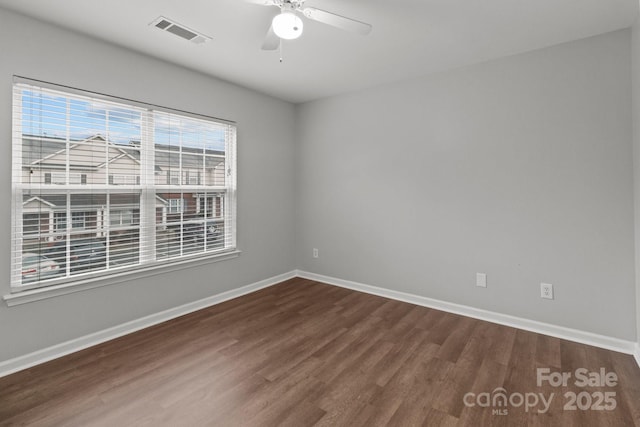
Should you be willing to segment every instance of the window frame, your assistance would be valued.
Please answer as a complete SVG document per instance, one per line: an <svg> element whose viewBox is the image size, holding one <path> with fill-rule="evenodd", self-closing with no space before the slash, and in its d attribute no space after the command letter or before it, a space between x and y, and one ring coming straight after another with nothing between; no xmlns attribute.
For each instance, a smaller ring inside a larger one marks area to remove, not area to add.
<svg viewBox="0 0 640 427"><path fill-rule="evenodd" d="M134 209L123 208L119 208L110 210L109 215L110 227L129 227L134 225L138 225L135 221ZM117 217L118 221L114 223L114 219ZM124 221L125 217L129 220L126 222Z"/></svg>
<svg viewBox="0 0 640 427"><path fill-rule="evenodd" d="M53 233L62 232L66 231L67 229L67 212L57 211L54 214Z"/></svg>
<svg viewBox="0 0 640 427"><path fill-rule="evenodd" d="M168 200L168 211L167 209L168 214L172 214L173 215L178 214L182 214L184 211L185 202L184 198L173 198Z"/></svg>
<svg viewBox="0 0 640 427"><path fill-rule="evenodd" d="M148 169L145 177L142 168L135 183L116 184L107 176L107 187L119 186L136 188L140 195L140 210L146 210L146 217L141 212L137 220L140 224L139 263L135 265L102 270L90 273L26 285L22 285L16 278L21 273L22 265L15 262L16 254L22 254L22 245L16 245L14 235L18 229L22 230L22 208L23 194L32 185L21 182L22 166L16 167L16 151L21 155L23 138L20 120L14 115L12 144L14 164L12 178L12 256L11 293L18 295L22 293L32 294L50 289L60 295L60 289L76 285L87 287L87 283L95 282L108 283L118 283L123 281L122 277L143 275L157 269L179 269L190 263L198 264L229 259L238 255L236 228L237 172L236 162L237 142L236 138L237 130L235 122L126 99L15 76L14 81L14 110L16 103L16 88L23 85L34 86L45 90L58 92L60 96L76 99L80 97L96 98L134 108L143 110L143 121L146 126L150 126L149 120L157 113L165 113L190 119L203 120L226 128L224 159L226 172L224 188L215 188L216 194L222 194L234 208L233 213L224 217L227 222L224 248L220 250L156 259L155 235L153 231L149 237L149 229L156 229L156 197L162 192L156 187L196 187L193 183L180 184L156 185L153 168ZM48 181L44 173L44 186L61 188L65 186L86 186L86 174L78 174L79 181L74 175L74 182L63 185L52 179L52 175L49 171ZM87 213L82 211L84 227L74 227L74 211L67 209L64 223L67 234L73 230L85 230L87 223ZM51 214L52 221L48 234L40 233L41 238L51 239L51 234L56 232L56 224L59 220L55 212ZM111 228L135 226L136 220L132 220L132 224L122 224L122 217L118 226L107 221L104 227ZM140 146L146 145L147 152L155 150L154 141L147 138ZM209 191L207 186L198 184L198 191ZM184 210L185 202L181 197L181 215ZM151 247L151 259L143 257L148 254ZM120 192L120 188L113 188L114 193ZM99 194L91 192L81 194ZM206 226L206 217L202 223Z"/></svg>
<svg viewBox="0 0 640 427"><path fill-rule="evenodd" d="M87 216L87 212L83 211L71 211L71 230L85 230L86 228Z"/></svg>

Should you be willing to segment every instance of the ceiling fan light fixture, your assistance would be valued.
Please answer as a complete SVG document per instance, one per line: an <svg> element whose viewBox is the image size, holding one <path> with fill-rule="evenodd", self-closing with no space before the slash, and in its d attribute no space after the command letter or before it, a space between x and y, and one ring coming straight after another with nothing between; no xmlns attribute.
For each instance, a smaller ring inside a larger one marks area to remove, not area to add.
<svg viewBox="0 0 640 427"><path fill-rule="evenodd" d="M290 40L298 38L303 33L303 21L295 14L289 11L284 11L273 18L272 25L274 33L282 39Z"/></svg>

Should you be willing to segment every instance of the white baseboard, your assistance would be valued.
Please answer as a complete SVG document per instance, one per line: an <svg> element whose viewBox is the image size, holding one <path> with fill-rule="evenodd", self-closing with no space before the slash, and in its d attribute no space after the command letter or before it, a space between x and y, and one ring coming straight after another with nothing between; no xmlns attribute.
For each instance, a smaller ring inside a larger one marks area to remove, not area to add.
<svg viewBox="0 0 640 427"><path fill-rule="evenodd" d="M453 313L530 331L634 355L640 367L640 343L633 342L521 318L397 291L377 287L303 271L292 271L286 273L170 309L56 345L5 361L0 362L0 377L49 361L172 319L271 286L296 276L337 286Z"/></svg>
<svg viewBox="0 0 640 427"><path fill-rule="evenodd" d="M340 279L304 271L297 271L298 276L304 278L337 286L414 304L482 320L568 340L611 350L628 354L635 354L636 360L640 366L640 345L634 342L541 322L448 302L411 294Z"/></svg>
<svg viewBox="0 0 640 427"><path fill-rule="evenodd" d="M0 362L0 377L55 359L60 357L134 332L195 311L212 306L231 299L254 292L292 278L296 277L296 272L292 271L238 288L147 316L113 327L81 337L18 357Z"/></svg>

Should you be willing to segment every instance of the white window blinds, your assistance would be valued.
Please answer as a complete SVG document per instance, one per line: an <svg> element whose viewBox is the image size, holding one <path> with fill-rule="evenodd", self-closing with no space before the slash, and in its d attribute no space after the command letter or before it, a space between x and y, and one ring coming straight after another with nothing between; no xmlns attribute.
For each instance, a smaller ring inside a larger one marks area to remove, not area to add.
<svg viewBox="0 0 640 427"><path fill-rule="evenodd" d="M21 81L14 84L13 107L12 241L12 289L16 291L55 284L147 266L230 251L236 247L235 226L236 174L235 159L236 129L233 124L89 93Z"/></svg>

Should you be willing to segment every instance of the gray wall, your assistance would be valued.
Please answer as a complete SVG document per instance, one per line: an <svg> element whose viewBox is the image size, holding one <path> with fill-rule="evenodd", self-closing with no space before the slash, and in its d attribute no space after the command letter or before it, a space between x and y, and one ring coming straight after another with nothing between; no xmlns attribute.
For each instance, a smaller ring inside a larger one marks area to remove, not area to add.
<svg viewBox="0 0 640 427"><path fill-rule="evenodd" d="M640 346L640 18L634 25L632 31L632 71L633 121L633 145L634 179L635 223L635 245L636 279L636 305L637 327L638 334L637 341Z"/></svg>
<svg viewBox="0 0 640 427"><path fill-rule="evenodd" d="M9 292L10 210L11 76L15 74L238 121L239 131L239 245L243 255L233 260L9 308L0 303L1 361L298 268L322 274L631 340L635 339L636 297L640 297L640 281L634 286L633 190L630 31L622 31L440 74L292 107L287 103L108 44L0 10L0 132L5 142L0 150L0 168L8 174L0 185L0 215L7 227L0 227L1 296ZM541 280L555 284L556 299L549 302L538 297ZM488 289L474 287L475 272L488 273ZM639 65L633 75L635 103L640 106ZM640 165L640 129L634 129L635 155ZM636 170L636 203L640 205L640 170ZM633 49L638 52L640 37L636 27ZM320 248L320 259L311 258L312 247ZM633 123L640 123L640 109L636 108ZM636 209L636 223L640 231L640 209Z"/></svg>
<svg viewBox="0 0 640 427"><path fill-rule="evenodd" d="M629 340L636 340L632 147L630 30L624 30L440 74L304 104L297 109L296 191L298 268L321 274ZM556 300L541 300L539 282L553 283ZM488 288L475 288L475 272L488 273ZM321 250L318 260L311 257L313 246Z"/></svg>
<svg viewBox="0 0 640 427"><path fill-rule="evenodd" d="M111 45L28 19L0 9L0 141L0 168L6 175L0 182L0 217L6 226L0 227L0 296L9 293L11 130L11 105L12 75L19 75L237 121L239 166L238 237L242 255L236 259L132 282L119 284L9 308L2 302L0 307L0 361L14 357L147 315L290 271L295 268L293 229L294 216L293 195L293 148L294 108L291 104Z"/></svg>

